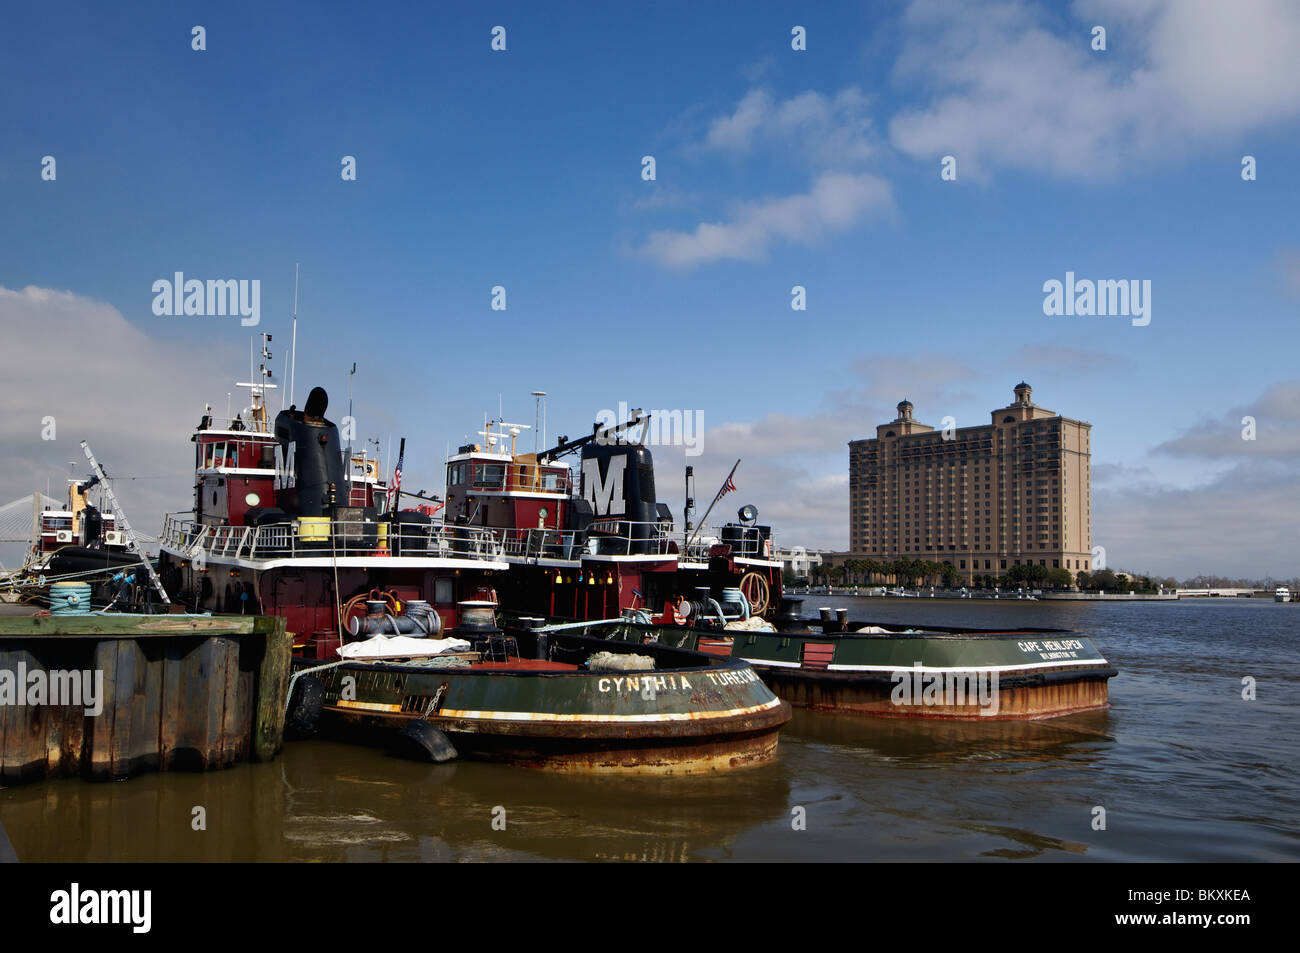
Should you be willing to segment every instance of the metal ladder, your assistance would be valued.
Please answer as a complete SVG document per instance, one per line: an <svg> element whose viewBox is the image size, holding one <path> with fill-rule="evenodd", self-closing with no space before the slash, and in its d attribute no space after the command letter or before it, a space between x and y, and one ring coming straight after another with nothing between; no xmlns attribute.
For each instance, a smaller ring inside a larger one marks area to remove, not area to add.
<svg viewBox="0 0 1300 953"><path fill-rule="evenodd" d="M139 545L136 535L110 486L108 479L84 439L80 444L89 462L91 468L98 480L104 494L112 508L117 519L117 524L126 535L128 550L139 556L140 560L149 576L151 582L164 604L170 606L171 602L153 566Z"/></svg>

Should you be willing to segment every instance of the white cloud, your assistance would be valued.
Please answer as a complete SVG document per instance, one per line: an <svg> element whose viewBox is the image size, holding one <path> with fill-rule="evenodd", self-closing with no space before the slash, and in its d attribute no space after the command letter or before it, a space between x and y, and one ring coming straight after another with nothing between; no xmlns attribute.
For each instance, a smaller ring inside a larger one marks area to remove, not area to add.
<svg viewBox="0 0 1300 953"><path fill-rule="evenodd" d="M1045 344L1041 345L1025 345L1017 349L1005 363L1022 375L1032 370L1058 375L1063 371L1082 376L1099 376L1128 370L1132 367L1133 361L1124 354L1062 344Z"/></svg>
<svg viewBox="0 0 1300 953"><path fill-rule="evenodd" d="M1199 149L1300 117L1300 84L1282 79L1295 74L1294 51L1300 47L1300 6L1285 0L1152 0L1142 3L1099 0L1077 3L1065 28L1048 27L1046 9L1013 0L958 5L915 0L904 15L905 46L895 66L896 81L929 90L930 101L894 116L889 138L898 149L920 159L956 154L960 173L986 179L997 166L1068 178L1092 179L1113 176L1130 163L1162 158L1175 161L1187 150ZM1108 51L1090 50L1092 25L1108 27Z"/></svg>
<svg viewBox="0 0 1300 953"><path fill-rule="evenodd" d="M157 536L165 511L185 509L192 503L193 450L187 440L207 401L228 390L230 376L248 360L236 347L208 343L201 352L150 336L108 304L63 291L29 287L17 292L0 286L0 327L4 327L4 414L0 416L0 443L6 450L0 461L0 504L49 485L52 497L63 499L70 462L76 461L76 474L84 478L90 470L78 443L84 438L112 478L115 489L134 527L144 535ZM53 416L56 441L42 440L43 420ZM6 563L15 556L6 550Z"/></svg>
<svg viewBox="0 0 1300 953"><path fill-rule="evenodd" d="M1263 457L1300 461L1300 380L1280 382L1270 386L1254 402L1227 410L1221 418L1203 420L1186 429L1182 434L1155 447L1153 452L1179 457L1197 457L1206 459L1241 460ZM1243 439L1245 416L1254 419L1254 439Z"/></svg>
<svg viewBox="0 0 1300 953"><path fill-rule="evenodd" d="M1249 578L1292 578L1300 561L1300 534L1296 533L1295 478L1293 465L1270 461L1244 462L1206 484L1191 488L1125 485L1094 490L1094 544L1105 546L1109 565L1137 571L1187 578L1203 573Z"/></svg>
<svg viewBox="0 0 1300 953"><path fill-rule="evenodd" d="M855 174L826 172L815 178L809 192L742 204L729 221L699 224L693 231L659 230L650 234L640 253L669 267L686 268L723 260L762 261L772 245L784 242L808 244L830 233L842 231L859 223L872 214L892 209L892 192L886 181L867 173Z"/></svg>
<svg viewBox="0 0 1300 953"><path fill-rule="evenodd" d="M793 154L822 167L839 167L866 160L874 152L867 98L857 86L848 86L832 97L810 90L779 102L765 89L752 89L741 99L733 113L717 117L711 121L701 146L705 150L747 154L758 144L779 144L792 148Z"/></svg>
<svg viewBox="0 0 1300 953"><path fill-rule="evenodd" d="M810 90L780 101L765 89L755 88L745 94L730 113L714 117L701 138L686 148L689 153L750 157L761 150L768 156L789 157L818 171L805 192L736 203L727 217L713 222L701 222L690 230L665 229L652 232L639 250L640 255L672 268L688 268L723 260L764 261L772 246L782 243L810 244L831 233L844 231L865 221L871 214L893 209L892 189L883 179L861 170L861 164L875 152L867 98L857 86L848 86L831 96Z"/></svg>

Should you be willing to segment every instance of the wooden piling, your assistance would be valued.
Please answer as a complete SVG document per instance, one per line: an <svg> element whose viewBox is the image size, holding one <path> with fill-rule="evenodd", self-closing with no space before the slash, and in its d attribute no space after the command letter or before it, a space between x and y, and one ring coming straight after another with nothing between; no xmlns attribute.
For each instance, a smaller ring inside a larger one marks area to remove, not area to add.
<svg viewBox="0 0 1300 953"><path fill-rule="evenodd" d="M96 780L125 778L143 771L224 768L244 760L272 760L281 748L292 645L283 619L266 617L104 615L64 617L0 616L0 673L6 673L18 696L0 704L0 784L10 785L52 776L81 776ZM85 705L27 703L26 686L15 684L19 674L62 672L102 673L102 711L87 715Z"/></svg>

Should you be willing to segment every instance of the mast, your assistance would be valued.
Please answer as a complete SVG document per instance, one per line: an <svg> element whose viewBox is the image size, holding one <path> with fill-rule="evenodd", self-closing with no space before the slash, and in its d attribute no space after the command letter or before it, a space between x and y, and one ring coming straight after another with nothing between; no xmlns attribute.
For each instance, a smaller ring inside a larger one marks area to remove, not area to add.
<svg viewBox="0 0 1300 953"><path fill-rule="evenodd" d="M687 553L686 548L689 544L690 532L692 528L692 519L695 510L694 487L694 467L688 464L685 469L685 502L683 516L683 554Z"/></svg>
<svg viewBox="0 0 1300 953"><path fill-rule="evenodd" d="M298 301L299 285L299 265L295 263L295 283L290 360L289 394L288 398L291 405L293 404L296 360L296 336Z"/></svg>
<svg viewBox="0 0 1300 953"><path fill-rule="evenodd" d="M540 448L538 444L538 440L540 432L540 418L542 399L548 395L545 391L536 390L531 393L535 398L534 450L535 456Z"/></svg>
<svg viewBox="0 0 1300 953"><path fill-rule="evenodd" d="M353 362L349 375L349 386L348 429L348 444L345 458L346 462L345 471L346 493L347 505L352 506L353 462L353 450L352 441L356 423L352 420L353 410L353 380L357 367L356 362ZM362 476L365 477L364 460L363 456Z"/></svg>
<svg viewBox="0 0 1300 953"><path fill-rule="evenodd" d="M277 385L269 382L272 374L268 364L273 358L268 346L272 339L272 335L265 332L259 332L262 339L261 362L258 368L250 376L250 382L237 382L236 386L250 388L250 410L251 416L250 431L265 433L269 431L265 393L267 389L276 389Z"/></svg>
<svg viewBox="0 0 1300 953"><path fill-rule="evenodd" d="M688 545L692 540L699 535L699 530L706 525L708 516L711 512L713 508L729 490L728 489L741 460L738 459L724 482L719 492L701 519L694 537L688 540Z"/></svg>
<svg viewBox="0 0 1300 953"><path fill-rule="evenodd" d="M87 458L104 497L110 505L116 517L116 524L124 533L127 543L127 548L138 556L148 575L154 588L165 605L171 605L170 600L153 566L139 545L136 535L110 486L108 479L84 439L79 443Z"/></svg>

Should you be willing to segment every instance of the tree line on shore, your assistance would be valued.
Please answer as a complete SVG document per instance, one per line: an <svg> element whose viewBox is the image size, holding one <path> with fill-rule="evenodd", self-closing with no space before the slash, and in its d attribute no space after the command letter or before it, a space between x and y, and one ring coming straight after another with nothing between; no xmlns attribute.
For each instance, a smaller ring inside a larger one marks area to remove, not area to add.
<svg viewBox="0 0 1300 953"><path fill-rule="evenodd" d="M907 587L943 586L950 589L961 585L965 574L950 563L916 559L879 560L867 558L849 558L839 566L814 566L808 578L800 578L787 568L784 581L788 585L839 585L858 586L895 585ZM1105 569L1095 571L1081 570L1075 573L1063 568L1050 568L1035 564L1014 565L1004 573L975 573L968 585L977 589L1011 589L1024 588L1079 589L1084 591L1135 592L1153 592L1178 586L1174 579Z"/></svg>

